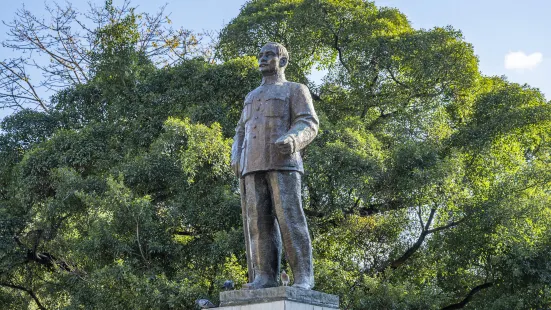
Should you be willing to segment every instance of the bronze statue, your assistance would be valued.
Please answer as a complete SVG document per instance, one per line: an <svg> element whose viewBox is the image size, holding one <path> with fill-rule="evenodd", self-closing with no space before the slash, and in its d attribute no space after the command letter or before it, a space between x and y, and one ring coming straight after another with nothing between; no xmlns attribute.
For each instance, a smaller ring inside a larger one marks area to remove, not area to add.
<svg viewBox="0 0 551 310"><path fill-rule="evenodd" d="M312 248L301 200L301 177L304 171L300 151L310 143L317 135L319 122L313 106L310 92L305 85L286 81L284 72L289 60L288 52L283 45L276 43L268 43L261 50L258 56L259 69L263 76L261 85L246 96L243 111L237 126L232 149L232 168L240 179L244 226L249 274L249 282L243 289L257 289L277 286L280 263L282 242L294 277L294 287L309 289L314 287Z"/></svg>

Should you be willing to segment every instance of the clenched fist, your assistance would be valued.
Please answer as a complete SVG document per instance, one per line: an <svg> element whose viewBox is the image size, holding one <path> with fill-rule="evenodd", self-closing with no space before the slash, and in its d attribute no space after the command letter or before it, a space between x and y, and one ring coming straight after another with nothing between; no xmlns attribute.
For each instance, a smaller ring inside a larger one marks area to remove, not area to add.
<svg viewBox="0 0 551 310"><path fill-rule="evenodd" d="M291 154L295 152L295 143L293 138L289 136L284 136L280 138L275 142L275 143L280 153L285 154Z"/></svg>

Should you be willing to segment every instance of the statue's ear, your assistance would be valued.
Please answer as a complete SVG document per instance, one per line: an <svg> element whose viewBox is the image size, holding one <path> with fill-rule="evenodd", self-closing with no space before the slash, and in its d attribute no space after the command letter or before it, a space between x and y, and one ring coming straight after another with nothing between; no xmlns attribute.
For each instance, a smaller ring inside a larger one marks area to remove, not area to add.
<svg viewBox="0 0 551 310"><path fill-rule="evenodd" d="M287 57L281 57L279 61L279 66L282 67L282 68L287 66L288 62L288 61Z"/></svg>

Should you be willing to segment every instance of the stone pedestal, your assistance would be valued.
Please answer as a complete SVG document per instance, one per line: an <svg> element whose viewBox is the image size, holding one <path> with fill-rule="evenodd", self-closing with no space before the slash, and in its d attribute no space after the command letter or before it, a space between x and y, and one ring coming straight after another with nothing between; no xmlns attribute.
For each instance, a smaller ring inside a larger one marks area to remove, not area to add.
<svg viewBox="0 0 551 310"><path fill-rule="evenodd" d="M337 296L311 290L307 290L291 287L276 287L267 289L251 290L239 290L220 292L220 309L223 310L332 310L339 309L339 297Z"/></svg>

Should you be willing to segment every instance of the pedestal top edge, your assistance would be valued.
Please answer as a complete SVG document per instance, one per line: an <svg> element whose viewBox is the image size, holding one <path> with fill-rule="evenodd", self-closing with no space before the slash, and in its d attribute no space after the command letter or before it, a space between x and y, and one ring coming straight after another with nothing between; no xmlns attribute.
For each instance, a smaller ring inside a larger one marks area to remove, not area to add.
<svg viewBox="0 0 551 310"><path fill-rule="evenodd" d="M282 300L286 300L309 304L313 305L330 307L335 308L339 308L339 298L338 296L312 290L308 290L292 287L283 286L279 287L253 290L237 290L221 292L220 297L221 306L233 306L268 302Z"/></svg>

